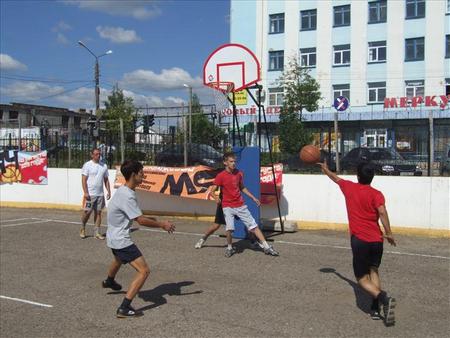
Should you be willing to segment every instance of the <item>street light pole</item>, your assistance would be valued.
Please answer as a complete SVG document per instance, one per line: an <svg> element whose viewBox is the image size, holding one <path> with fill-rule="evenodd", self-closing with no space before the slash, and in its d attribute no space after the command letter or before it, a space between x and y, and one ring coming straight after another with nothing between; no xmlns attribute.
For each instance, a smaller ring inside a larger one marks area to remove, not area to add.
<svg viewBox="0 0 450 338"><path fill-rule="evenodd" d="M99 100L100 93L99 82L99 66L98 57L96 57L95 70L95 94L96 110L96 114L97 116L100 107Z"/></svg>
<svg viewBox="0 0 450 338"><path fill-rule="evenodd" d="M109 50L104 53L100 55L97 55L90 50L82 41L78 41L78 44L82 47L86 49L95 59L95 69L94 73L95 83L95 94L96 114L97 117L98 113L98 112L100 108L100 96L99 77L99 63L98 59L103 56L108 55L113 53L112 50Z"/></svg>
<svg viewBox="0 0 450 338"><path fill-rule="evenodd" d="M192 87L186 84L183 84L183 86L189 89L189 137L188 141L189 145L191 144L192 136Z"/></svg>

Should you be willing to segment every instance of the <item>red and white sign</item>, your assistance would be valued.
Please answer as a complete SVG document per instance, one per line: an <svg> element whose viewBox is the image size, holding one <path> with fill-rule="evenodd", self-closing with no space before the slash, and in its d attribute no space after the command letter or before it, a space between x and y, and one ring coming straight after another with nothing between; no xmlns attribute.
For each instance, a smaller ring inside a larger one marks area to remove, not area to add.
<svg viewBox="0 0 450 338"><path fill-rule="evenodd" d="M399 108L397 107L403 108L412 107L414 108L422 104L428 107L438 107L438 106L442 109L446 108L450 101L450 95L435 95L431 96L427 96L423 97L421 96L417 96L410 98L406 97L394 98L384 98L384 108Z"/></svg>
<svg viewBox="0 0 450 338"><path fill-rule="evenodd" d="M237 108L236 110L238 115L255 115L259 112L256 106L252 105L251 107L243 108ZM269 115L273 115L280 114L281 108L281 106L270 106L266 108L266 114ZM234 113L232 108L227 108L222 111L222 115L225 116L230 116Z"/></svg>
<svg viewBox="0 0 450 338"><path fill-rule="evenodd" d="M274 185L273 180L273 174L271 166L262 166L260 169L260 179L261 199L260 197L261 204L270 204L276 201L276 194ZM283 166L280 162L274 165L275 175L275 181L278 194L279 198L281 196L282 186L282 180Z"/></svg>

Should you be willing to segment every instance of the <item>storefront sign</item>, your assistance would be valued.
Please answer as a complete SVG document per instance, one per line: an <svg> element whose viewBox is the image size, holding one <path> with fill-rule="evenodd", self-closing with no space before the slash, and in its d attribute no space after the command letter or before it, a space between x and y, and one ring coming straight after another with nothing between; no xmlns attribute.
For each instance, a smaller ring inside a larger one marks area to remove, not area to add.
<svg viewBox="0 0 450 338"><path fill-rule="evenodd" d="M422 104L428 107L438 107L438 106L442 109L446 108L450 100L450 95L435 95L431 96L427 96L423 97L421 96L417 96L410 98L406 97L394 98L384 98L384 108L399 108L397 107L403 108L412 107L414 108Z"/></svg>
<svg viewBox="0 0 450 338"><path fill-rule="evenodd" d="M258 114L258 110L256 106L252 105L251 107L245 108L238 108L237 110L237 114L240 115L254 115ZM281 110L281 106L270 106L266 108L266 114L270 115L274 115L279 114ZM226 116L228 115L232 115L234 111L230 108L228 108L223 110L222 115Z"/></svg>
<svg viewBox="0 0 450 338"><path fill-rule="evenodd" d="M247 92L246 90L242 90L234 93L235 105L247 105ZM232 92L229 96L231 100L233 99L233 95Z"/></svg>

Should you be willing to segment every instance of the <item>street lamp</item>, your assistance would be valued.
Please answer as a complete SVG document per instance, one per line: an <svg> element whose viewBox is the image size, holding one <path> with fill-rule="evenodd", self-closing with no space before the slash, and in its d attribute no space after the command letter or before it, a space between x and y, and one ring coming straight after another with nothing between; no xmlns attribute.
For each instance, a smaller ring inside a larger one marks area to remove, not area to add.
<svg viewBox="0 0 450 338"><path fill-rule="evenodd" d="M184 87L189 89L189 145L191 144L192 128L192 87L187 84L183 84Z"/></svg>
<svg viewBox="0 0 450 338"><path fill-rule="evenodd" d="M98 114L99 108L100 103L99 102L100 93L99 82L99 64L98 60L99 58L113 53L112 50L109 50L104 53L100 55L97 55L92 52L82 41L78 41L78 44L86 49L90 54L94 56L95 60L95 90L96 110L96 115Z"/></svg>

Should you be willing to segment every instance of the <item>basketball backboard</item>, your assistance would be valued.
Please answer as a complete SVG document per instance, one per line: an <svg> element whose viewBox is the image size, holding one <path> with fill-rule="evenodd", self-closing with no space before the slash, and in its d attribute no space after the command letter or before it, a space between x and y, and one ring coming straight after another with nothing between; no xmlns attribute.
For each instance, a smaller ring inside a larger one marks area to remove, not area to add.
<svg viewBox="0 0 450 338"><path fill-rule="evenodd" d="M209 55L204 65L203 72L203 81L205 85L221 91L231 91L236 92L255 84L260 80L260 64L253 52L243 45L237 44L226 44L219 47Z"/></svg>

